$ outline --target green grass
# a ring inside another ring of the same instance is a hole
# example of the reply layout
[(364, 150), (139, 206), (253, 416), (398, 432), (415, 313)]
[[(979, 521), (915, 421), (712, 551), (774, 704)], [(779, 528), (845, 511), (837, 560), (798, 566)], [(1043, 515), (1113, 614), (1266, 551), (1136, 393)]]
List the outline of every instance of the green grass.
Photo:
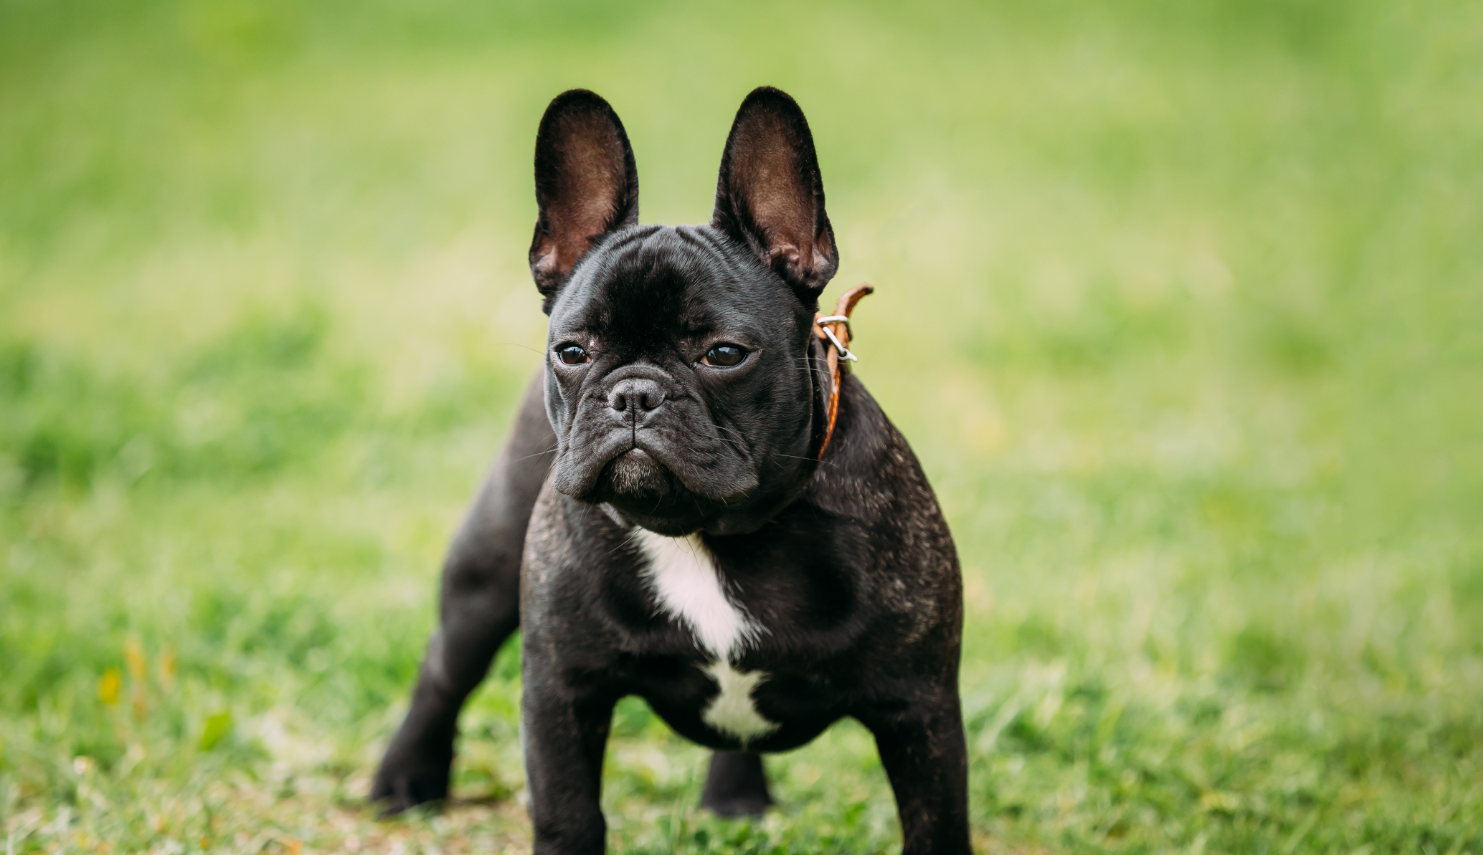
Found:
[[(1483, 853), (1483, 109), (1483, 12), (1469, 4), (1235, 0), (729, 7), (713, 4), (0, 0), (0, 832), (8, 852), (470, 851), (528, 847), (517, 733), (518, 652), (507, 649), (466, 715), (453, 802), (445, 811), (378, 823), (362, 803), (370, 772), (401, 712), (432, 619), (439, 557), (538, 360), (543, 318), (523, 260), (534, 210), (529, 172), (535, 125), (548, 98), (571, 85), (598, 89), (622, 114), (638, 155), (646, 221), (703, 221), (730, 115), (751, 86), (772, 82), (800, 98), (816, 134), (847, 284), (869, 278), (880, 290), (856, 312), (861, 375), (910, 438), (939, 491), (964, 559), (968, 606), (963, 672), (975, 837), (982, 851)], [(628, 852), (870, 852), (900, 847), (892, 801), (867, 733), (846, 722), (806, 749), (770, 761), (783, 807), (759, 824), (723, 822), (694, 811), (705, 757), (631, 700), (619, 710), (605, 784), (614, 850)]]

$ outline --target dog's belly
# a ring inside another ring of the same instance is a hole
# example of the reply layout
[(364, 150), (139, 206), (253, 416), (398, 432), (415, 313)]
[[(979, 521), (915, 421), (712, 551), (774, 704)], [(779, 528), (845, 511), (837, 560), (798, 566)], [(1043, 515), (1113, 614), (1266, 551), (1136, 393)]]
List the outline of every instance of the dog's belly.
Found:
[(838, 700), (824, 693), (799, 691), (804, 684), (817, 685), (818, 681), (776, 676), (763, 671), (743, 671), (727, 663), (705, 662), (676, 662), (672, 660), (649, 670), (637, 687), (637, 694), (680, 735), (707, 747), (731, 750), (778, 751), (796, 748), (812, 740), (840, 716)]

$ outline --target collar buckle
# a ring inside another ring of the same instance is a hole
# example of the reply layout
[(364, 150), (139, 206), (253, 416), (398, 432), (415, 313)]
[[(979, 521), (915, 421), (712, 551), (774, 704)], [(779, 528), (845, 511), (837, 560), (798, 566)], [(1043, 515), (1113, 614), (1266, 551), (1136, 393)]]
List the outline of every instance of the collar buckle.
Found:
[(832, 437), (837, 417), (841, 379), (841, 358), (858, 363), (858, 357), (848, 349), (852, 335), (850, 327), (850, 315), (859, 300), (874, 291), (873, 286), (862, 283), (847, 291), (838, 299), (834, 315), (816, 315), (814, 322), (814, 331), (817, 337), (828, 342), (826, 349), (826, 359), (831, 375), (831, 387), (828, 400), (826, 431), (817, 456), (821, 461)]

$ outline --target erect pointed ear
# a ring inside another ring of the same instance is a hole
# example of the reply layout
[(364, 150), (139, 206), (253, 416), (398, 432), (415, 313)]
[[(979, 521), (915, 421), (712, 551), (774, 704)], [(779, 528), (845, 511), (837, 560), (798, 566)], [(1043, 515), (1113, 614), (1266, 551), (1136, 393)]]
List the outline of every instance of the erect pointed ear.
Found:
[(537, 286), (546, 299), (546, 309), (581, 257), (604, 234), (638, 222), (638, 181), (634, 158), (626, 133), (617, 115), (603, 98), (587, 90), (573, 89), (558, 95), (549, 105), (539, 125), (535, 158), (535, 185), (539, 212), (528, 260)]
[(803, 112), (790, 95), (771, 87), (759, 87), (749, 94), (738, 111), (723, 153), (712, 224), (749, 245), (760, 258), (794, 288), (804, 303), (812, 305), (838, 268), (838, 256), (832, 228), (825, 210), (825, 196), (812, 137)]

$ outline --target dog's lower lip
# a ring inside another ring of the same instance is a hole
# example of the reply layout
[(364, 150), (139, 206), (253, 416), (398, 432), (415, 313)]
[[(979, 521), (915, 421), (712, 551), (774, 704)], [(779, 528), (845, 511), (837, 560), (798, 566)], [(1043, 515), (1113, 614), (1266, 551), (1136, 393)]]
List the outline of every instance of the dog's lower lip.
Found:
[(629, 465), (650, 465), (662, 468), (662, 464), (650, 453), (639, 446), (635, 446), (611, 459), (610, 464), (617, 463), (625, 463)]
[(605, 466), (607, 488), (617, 495), (661, 497), (673, 492), (673, 482), (671, 473), (657, 458), (640, 447), (634, 446), (613, 458)]

